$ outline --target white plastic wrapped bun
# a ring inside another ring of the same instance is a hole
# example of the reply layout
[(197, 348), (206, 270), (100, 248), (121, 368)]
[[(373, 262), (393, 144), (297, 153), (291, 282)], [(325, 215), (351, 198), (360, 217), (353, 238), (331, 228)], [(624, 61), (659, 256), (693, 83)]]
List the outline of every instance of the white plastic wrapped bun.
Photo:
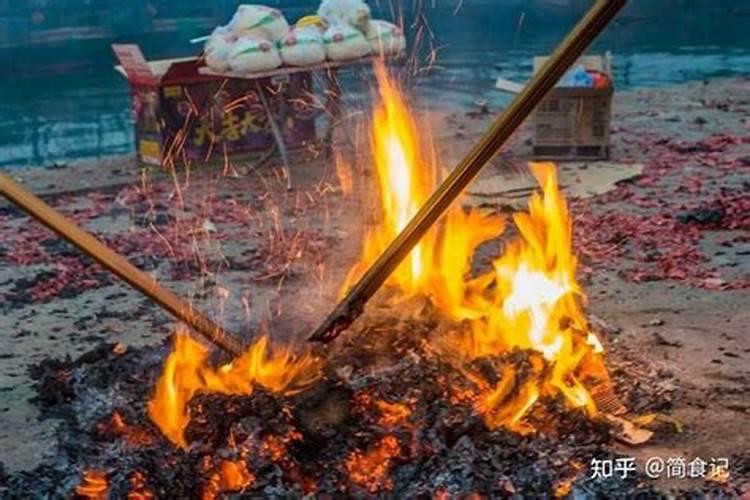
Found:
[(219, 26), (213, 30), (213, 31), (206, 41), (204, 48), (205, 52), (234, 42), (237, 38), (228, 26)]
[(367, 34), (367, 38), (370, 45), (372, 54), (378, 55), (382, 57), (400, 55), (406, 48), (406, 40), (402, 29), (395, 25), (389, 22), (380, 20), (374, 20), (369, 23)]
[(256, 37), (242, 37), (235, 42), (230, 52), (230, 65), (233, 72), (240, 74), (248, 74), (275, 69), (282, 65), (279, 53), (274, 44), (265, 39)]
[(326, 19), (329, 24), (345, 24), (353, 27), (364, 33), (367, 29), (371, 16), (371, 12), (369, 6), (362, 0), (322, 0), (318, 10), (318, 15)]
[(277, 9), (261, 5), (240, 5), (235, 13), (228, 26), (238, 36), (251, 36), (265, 38), (276, 43), (289, 32), (289, 25), (281, 12)]
[(230, 70), (230, 52), (237, 37), (226, 27), (218, 27), (213, 32), (207, 41), (204, 48), (205, 60), (208, 67), (213, 70), (219, 72), (226, 72)]
[(332, 25), (325, 33), (323, 37), (327, 56), (331, 61), (343, 61), (360, 58), (370, 54), (370, 45), (363, 33), (351, 26), (345, 25)]
[(308, 66), (321, 63), (326, 60), (326, 52), (321, 33), (317, 27), (312, 26), (308, 27), (292, 29), (279, 43), (281, 59), (285, 64), (293, 66)]

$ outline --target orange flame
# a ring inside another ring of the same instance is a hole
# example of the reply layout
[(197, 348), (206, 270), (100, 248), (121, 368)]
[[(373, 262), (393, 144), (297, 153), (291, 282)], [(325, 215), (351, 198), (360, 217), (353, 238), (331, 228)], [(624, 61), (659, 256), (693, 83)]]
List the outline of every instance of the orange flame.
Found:
[[(580, 380), (582, 374), (607, 377), (601, 358), (602, 347), (595, 335), (589, 331), (582, 305), (585, 297), (575, 278), (576, 262), (571, 243), (571, 222), (565, 201), (558, 188), (555, 167), (549, 163), (536, 163), (530, 168), (542, 187), (542, 194), (536, 193), (531, 197), (528, 212), (514, 213), (513, 220), (519, 234), (506, 245), (504, 253), (494, 261), (491, 271), (477, 276), (470, 276), (474, 252), (482, 244), (498, 237), (504, 231), (505, 221), (498, 216), (455, 207), (448, 212), (441, 225), (429, 231), (387, 282), (404, 296), (425, 295), (451, 320), (469, 323), (469, 334), (454, 340), (450, 349), (469, 359), (502, 353), (518, 348), (537, 352), (540, 356), (531, 356), (532, 377), (520, 377), (511, 366), (501, 370), (499, 383), (493, 388), (484, 383), (477, 407), (489, 425), (523, 430), (522, 420), (541, 395), (562, 394), (571, 407), (581, 407), (590, 413), (596, 412), (594, 401)], [(437, 168), (433, 162), (425, 161), (415, 122), (407, 105), (381, 62), (375, 65), (381, 103), (375, 107), (371, 139), (380, 203), (380, 221), (366, 236), (360, 261), (351, 269), (341, 293), (355, 282), (413, 217), (437, 184)]]
[[(602, 347), (595, 335), (589, 330), (581, 304), (585, 297), (575, 278), (576, 259), (572, 252), (571, 235), (572, 228), (565, 201), (558, 189), (554, 165), (547, 163), (531, 164), (531, 169), (543, 188), (543, 196), (535, 192), (530, 199), (528, 213), (517, 213), (512, 217), (520, 235), (508, 244), (503, 255), (497, 259), (486, 279), (492, 281), (492, 293), (487, 287), (480, 296), (489, 297), (480, 321), (472, 322), (470, 342), (463, 345), (475, 356), (489, 355), (517, 347), (539, 352), (552, 370), (545, 371), (541, 360), (531, 364), (536, 375), (522, 383), (516, 381), (513, 373), (503, 376), (496, 389), (505, 392), (513, 389), (517, 394), (516, 413), (495, 423), (514, 427), (540, 395), (562, 393), (571, 407), (583, 407), (591, 414), (597, 412), (593, 400), (577, 376), (577, 372), (583, 372), (584, 364), (588, 365), (584, 371), (606, 377), (601, 358)], [(485, 400), (492, 408), (505, 401), (505, 397), (495, 397), (495, 404)]]
[(209, 362), (210, 350), (185, 332), (178, 332), (174, 337), (174, 348), (166, 361), (152, 397), (148, 404), (148, 413), (151, 419), (168, 439), (185, 450), (188, 446), (183, 434), (190, 420), (189, 403), (194, 396), (200, 393), (217, 393), (229, 395), (250, 395), (257, 384), (277, 393), (292, 394), (305, 388), (317, 379), (319, 373), (318, 360), (307, 354), (295, 356), (290, 349), (283, 348), (271, 351), (267, 337), (263, 336), (248, 348), (245, 354), (231, 362), (215, 368)]
[[(382, 104), (374, 110), (371, 139), (379, 191), (382, 220), (378, 226), (368, 233), (364, 243), (363, 260), (350, 271), (344, 289), (352, 285), (406, 225), (429, 195), (435, 180), (434, 166), (422, 161), (417, 140), (417, 127), (396, 86), (388, 79), (386, 70), (382, 62), (375, 65)], [(430, 269), (424, 265), (432, 261), (432, 256), (429, 252), (433, 248), (434, 232), (430, 232), (414, 249), (409, 257), (391, 276), (388, 283), (397, 286), (409, 294), (417, 293), (421, 284), (427, 279), (426, 272)]]

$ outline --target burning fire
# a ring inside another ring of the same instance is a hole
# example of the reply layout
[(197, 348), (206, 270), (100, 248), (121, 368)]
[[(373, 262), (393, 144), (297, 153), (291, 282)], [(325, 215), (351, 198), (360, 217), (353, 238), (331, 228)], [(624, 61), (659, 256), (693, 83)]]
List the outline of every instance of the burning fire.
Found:
[[(572, 249), (571, 222), (566, 203), (558, 188), (555, 166), (549, 163), (535, 163), (530, 166), (543, 191), (532, 195), (527, 212), (514, 213), (513, 222), (518, 234), (512, 237), (487, 273), (471, 275), (473, 256), (478, 247), (499, 237), (506, 227), (503, 217), (454, 206), (441, 224), (429, 231), (387, 282), (399, 292), (399, 297), (427, 296), (444, 316), (458, 325), (448, 350), (464, 364), (480, 357), (498, 358), (517, 349), (528, 353), (523, 368), (515, 363), (501, 363), (492, 382), (468, 369), (464, 372), (478, 391), (471, 397), (477, 411), (483, 415), (488, 427), (505, 427), (522, 433), (530, 428), (524, 419), (540, 398), (562, 396), (569, 406), (594, 414), (597, 408), (586, 384), (608, 381), (600, 343), (588, 327), (582, 305), (586, 298), (575, 277), (577, 261)], [(312, 383), (318, 376), (317, 360), (307, 355), (295, 357), (289, 349), (270, 351), (267, 337), (259, 338), (242, 357), (216, 368), (209, 361), (209, 350), (185, 333), (178, 333), (148, 408), (149, 416), (173, 443), (187, 449), (184, 433), (190, 420), (189, 403), (196, 394), (212, 392), (229, 395), (250, 395), (257, 384), (278, 393), (295, 393)], [(435, 188), (439, 178), (435, 153), (425, 154), (418, 127), (396, 84), (391, 80), (383, 63), (375, 64), (380, 100), (374, 111), (371, 140), (379, 196), (380, 222), (365, 236), (362, 257), (347, 276), (343, 291), (352, 285), (408, 223)], [(375, 462), (387, 468), (388, 458), (396, 452), (391, 439), (384, 439), (380, 446), (350, 460), (350, 465), (367, 471), (362, 478), (381, 475), (380, 467), (364, 467), (363, 462)], [(379, 407), (385, 423), (401, 422), (409, 417), (408, 408), (395, 403), (382, 402)], [(347, 167), (337, 162), (340, 178)]]
[[(468, 331), (452, 341), (451, 352), (458, 351), (465, 360), (505, 353), (517, 348), (534, 352), (529, 358), (530, 373), (521, 375), (513, 365), (500, 369), (499, 380), (494, 387), (470, 374), (482, 391), (476, 405), (491, 427), (503, 426), (519, 431), (525, 430), (521, 421), (540, 397), (562, 394), (570, 407), (583, 408), (590, 414), (597, 412), (594, 401), (581, 380), (590, 378), (604, 380), (608, 377), (601, 355), (602, 347), (595, 335), (589, 331), (582, 305), (585, 297), (575, 277), (577, 260), (572, 251), (571, 222), (565, 201), (558, 188), (555, 166), (549, 163), (535, 163), (530, 168), (543, 190), (530, 198), (528, 211), (514, 214), (513, 221), (518, 233), (505, 247), (502, 255), (494, 260), (492, 270), (478, 276), (470, 276), (474, 252), (482, 244), (500, 236), (506, 226), (500, 217), (458, 207), (449, 211), (442, 225), (429, 231), (387, 282), (404, 298), (420, 294), (430, 298), (440, 312), (452, 320), (468, 324)], [(361, 259), (348, 274), (342, 293), (355, 282), (405, 226), (427, 199), (438, 179), (436, 162), (427, 160), (419, 140), (418, 127), (398, 89), (382, 63), (375, 67), (381, 102), (375, 108), (371, 139), (379, 195), (380, 221), (366, 236)]]
[(162, 374), (157, 382), (154, 394), (148, 405), (149, 416), (169, 440), (186, 450), (188, 446), (183, 434), (190, 420), (189, 403), (194, 396), (200, 393), (217, 393), (229, 395), (250, 395), (257, 384), (277, 393), (293, 394), (310, 385), (318, 376), (318, 361), (310, 355), (295, 356), (290, 349), (283, 348), (272, 351), (267, 337), (263, 336), (247, 349), (244, 355), (216, 368), (209, 361), (210, 350), (185, 332), (178, 332), (174, 337), (174, 348), (165, 362)]

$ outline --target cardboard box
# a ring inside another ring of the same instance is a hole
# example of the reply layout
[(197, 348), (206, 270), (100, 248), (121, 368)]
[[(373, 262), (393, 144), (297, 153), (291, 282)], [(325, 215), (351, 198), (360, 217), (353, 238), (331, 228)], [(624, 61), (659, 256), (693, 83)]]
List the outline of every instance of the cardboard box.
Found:
[[(614, 87), (604, 88), (555, 87), (545, 97), (536, 109), (532, 118), (533, 130), (532, 139), (534, 156), (539, 159), (566, 160), (599, 159), (608, 159), (610, 154), (611, 105)], [(573, 67), (583, 66), (587, 69), (604, 72), (612, 79), (611, 64), (611, 55), (604, 56), (585, 56), (578, 60)], [(547, 57), (535, 57), (533, 71), (537, 72)]]
[(302, 147), (316, 139), (315, 126), (315, 104), (312, 89), (312, 78), (309, 72), (270, 76), (253, 80), (228, 78), (200, 73), (201, 62), (194, 58), (147, 62), (137, 45), (112, 45), (121, 66), (117, 68), (130, 82), (137, 154), (141, 162), (155, 165), (172, 166), (188, 161), (206, 162), (229, 155), (253, 153), (269, 150), (274, 144), (270, 123), (259, 92), (263, 93), (275, 119), (281, 128), (287, 148), (293, 149)]

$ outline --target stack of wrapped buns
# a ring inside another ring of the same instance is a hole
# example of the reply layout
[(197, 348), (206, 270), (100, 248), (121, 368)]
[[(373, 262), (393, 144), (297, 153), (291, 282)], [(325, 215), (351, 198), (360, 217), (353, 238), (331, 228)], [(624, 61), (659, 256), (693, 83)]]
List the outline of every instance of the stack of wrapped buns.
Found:
[(206, 65), (215, 72), (248, 75), (259, 72), (272, 70), (284, 65), (301, 67), (319, 64), (325, 61), (344, 61), (361, 58), (371, 54), (382, 57), (392, 57), (404, 53), (406, 42), (403, 30), (394, 24), (381, 20), (372, 20), (370, 9), (363, 0), (323, 0), (316, 14), (303, 17), (291, 27), (278, 9), (260, 5), (240, 5), (229, 23), (225, 26), (217, 27), (207, 39), (204, 49)]

